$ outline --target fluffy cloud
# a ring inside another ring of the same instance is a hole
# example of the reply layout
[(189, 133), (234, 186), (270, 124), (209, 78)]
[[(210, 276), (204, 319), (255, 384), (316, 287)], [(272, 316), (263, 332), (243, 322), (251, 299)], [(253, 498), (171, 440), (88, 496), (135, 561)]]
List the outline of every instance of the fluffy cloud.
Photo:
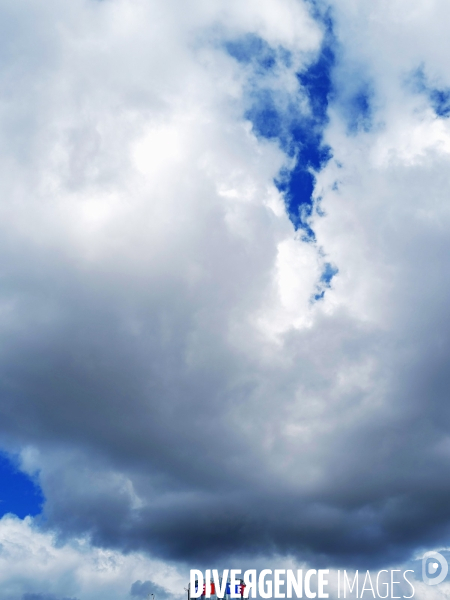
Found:
[(87, 539), (80, 538), (71, 540), (69, 544), (59, 544), (53, 534), (40, 532), (30, 517), (22, 521), (11, 516), (4, 516), (0, 522), (0, 578), (1, 584), (0, 597), (4, 600), (72, 600), (76, 598), (97, 599), (121, 599), (130, 597), (132, 586), (138, 579), (151, 577), (161, 584), (153, 583), (153, 588), (159, 592), (164, 591), (167, 597), (182, 598), (185, 581), (175, 569), (161, 562), (136, 553), (125, 556), (119, 552), (92, 548)]

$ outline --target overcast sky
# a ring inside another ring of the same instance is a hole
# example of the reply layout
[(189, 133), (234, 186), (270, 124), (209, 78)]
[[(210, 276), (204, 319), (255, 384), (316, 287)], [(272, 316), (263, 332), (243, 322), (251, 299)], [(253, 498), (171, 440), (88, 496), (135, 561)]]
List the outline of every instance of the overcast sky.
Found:
[(323, 568), (377, 568), (406, 563), (424, 551), (450, 546), (450, 3), (439, 0), (0, 0), (0, 447), (1, 451), (0, 522), (0, 600), (123, 600), (157, 592), (157, 600), (183, 595), (189, 569), (308, 564)]

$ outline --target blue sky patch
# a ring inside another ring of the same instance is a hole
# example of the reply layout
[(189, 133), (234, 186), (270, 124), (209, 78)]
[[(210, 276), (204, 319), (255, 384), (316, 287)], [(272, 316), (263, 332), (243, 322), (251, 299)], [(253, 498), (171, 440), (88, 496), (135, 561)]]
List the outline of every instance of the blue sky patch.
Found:
[(334, 276), (339, 272), (337, 268), (330, 263), (325, 263), (323, 271), (317, 287), (317, 291), (313, 298), (313, 301), (318, 301), (322, 299), (325, 295), (325, 291), (331, 287), (331, 282)]
[[(227, 43), (225, 47), (228, 53), (239, 62), (254, 65), (255, 73), (248, 93), (251, 105), (244, 116), (252, 123), (254, 133), (258, 136), (277, 141), (285, 152), (295, 160), (294, 168), (280, 173), (275, 182), (278, 188), (284, 195), (287, 213), (296, 230), (301, 229), (308, 240), (315, 240), (314, 234), (308, 222), (313, 209), (313, 194), (315, 183), (315, 173), (321, 170), (331, 157), (331, 150), (323, 141), (323, 130), (328, 121), (327, 111), (332, 91), (331, 72), (335, 62), (333, 47), (334, 39), (330, 21), (326, 21), (327, 30), (321, 50), (316, 59), (306, 68), (297, 74), (299, 89), (299, 96), (286, 102), (286, 95), (280, 102), (279, 91), (272, 90), (267, 77), (270, 71), (276, 69), (277, 65), (286, 66), (289, 61), (289, 54), (281, 48), (272, 48), (264, 41), (255, 36), (249, 36)], [(301, 107), (301, 94), (307, 99), (308, 111)]]
[(421, 93), (426, 95), (435, 113), (439, 117), (446, 118), (450, 116), (450, 88), (442, 87), (435, 87), (430, 83), (429, 78), (426, 76), (423, 65), (412, 74), (412, 80), (413, 88), (416, 92)]
[(247, 111), (245, 117), (252, 122), (253, 130), (257, 135), (269, 139), (279, 138), (285, 146), (286, 140), (285, 141), (286, 134), (283, 130), (283, 116), (280, 112), (272, 95), (269, 90), (263, 90), (258, 93), (257, 100), (250, 110)]
[(284, 193), (287, 210), (291, 221), (296, 229), (303, 229), (308, 239), (314, 239), (314, 234), (308, 223), (313, 207), (313, 194), (315, 183), (314, 172), (318, 172), (325, 166), (332, 156), (331, 148), (323, 143), (323, 130), (328, 121), (327, 111), (332, 89), (331, 72), (335, 60), (330, 40), (330, 36), (326, 36), (324, 44), (317, 60), (297, 76), (301, 89), (307, 96), (311, 114), (300, 118), (291, 124), (290, 130), (291, 144), (297, 158), (295, 168), (288, 173), (284, 173), (276, 182), (279, 190)]
[(372, 114), (371, 99), (372, 95), (367, 85), (364, 87), (350, 97), (346, 104), (346, 113), (348, 125), (348, 131), (354, 134), (361, 130), (368, 132), (372, 125)]
[(446, 118), (446, 117), (450, 116), (450, 89), (432, 89), (432, 87), (429, 91), (429, 98), (433, 108), (437, 116)]
[[(314, 206), (313, 195), (316, 181), (315, 174), (325, 167), (332, 156), (331, 148), (323, 142), (324, 129), (328, 123), (328, 105), (333, 96), (332, 72), (336, 61), (334, 48), (336, 44), (331, 21), (327, 15), (320, 18), (326, 30), (320, 51), (307, 67), (295, 74), (298, 84), (298, 93), (290, 96), (271, 85), (271, 78), (278, 68), (289, 66), (290, 56), (280, 48), (272, 48), (264, 41), (254, 36), (247, 36), (226, 44), (226, 50), (237, 61), (254, 68), (247, 91), (249, 103), (245, 116), (252, 124), (253, 131), (257, 136), (277, 141), (284, 152), (294, 160), (294, 167), (280, 171), (274, 183), (283, 195), (287, 213), (295, 229), (301, 233), (304, 241), (315, 242), (315, 235), (309, 222)], [(369, 94), (362, 92), (352, 100), (353, 125), (355, 129), (368, 120), (370, 113)], [(330, 263), (325, 263), (323, 272), (319, 281), (312, 301), (317, 301), (324, 297), (325, 291), (330, 288), (332, 279), (338, 271)]]
[(14, 459), (9, 458), (6, 453), (0, 451), (0, 517), (10, 512), (23, 519), (27, 515), (35, 516), (41, 512), (44, 497), (41, 490), (29, 476), (19, 470), (16, 465)]
[[(276, 50), (270, 47), (268, 43), (257, 36), (249, 34), (237, 40), (229, 41), (225, 44), (225, 48), (228, 53), (239, 62), (244, 63), (252, 63), (263, 70), (269, 70), (275, 67), (277, 60), (277, 54)], [(286, 52), (282, 55), (285, 56)]]
[(334, 53), (327, 37), (317, 60), (304, 71), (298, 74), (298, 79), (303, 89), (306, 93), (308, 97), (314, 121), (318, 124), (326, 124), (328, 120), (327, 116), (327, 112), (330, 95), (332, 91), (331, 71), (335, 61)]

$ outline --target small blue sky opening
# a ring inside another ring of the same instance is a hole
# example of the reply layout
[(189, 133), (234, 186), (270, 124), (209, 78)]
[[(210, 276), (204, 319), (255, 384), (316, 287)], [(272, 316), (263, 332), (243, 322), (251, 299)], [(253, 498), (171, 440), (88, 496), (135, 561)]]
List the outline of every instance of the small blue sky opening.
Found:
[(4, 452), (0, 452), (0, 517), (8, 513), (12, 513), (22, 519), (28, 515), (35, 516), (41, 513), (43, 504), (45, 499), (39, 486), (26, 474), (19, 470), (18, 463), (15, 459)]
[[(251, 63), (259, 69), (265, 71), (269, 71), (275, 67), (277, 60), (277, 51), (266, 42), (254, 34), (249, 34), (235, 40), (225, 42), (225, 48), (229, 55), (236, 59), (239, 62), (248, 64)], [(282, 57), (285, 61), (290, 59), (290, 53), (283, 50)]]
[[(335, 51), (336, 45), (332, 22), (328, 13), (319, 14), (316, 4), (312, 1), (311, 6), (314, 17), (321, 22), (324, 32), (322, 47), (306, 68), (296, 74), (298, 85), (297, 97), (290, 97), (270, 85), (270, 78), (279, 66), (290, 65), (291, 55), (283, 48), (271, 48), (267, 43), (256, 36), (247, 36), (228, 42), (225, 47), (229, 55), (239, 62), (252, 67), (254, 74), (248, 89), (249, 107), (244, 115), (252, 124), (253, 131), (257, 136), (276, 141), (293, 160), (293, 167), (281, 171), (275, 179), (275, 184), (284, 197), (287, 213), (295, 229), (300, 233), (303, 240), (315, 242), (315, 234), (311, 227), (311, 216), (315, 207), (314, 192), (317, 173), (324, 168), (332, 156), (331, 148), (324, 142), (324, 130), (328, 122), (328, 108), (334, 94), (332, 76), (336, 61)], [(354, 99), (355, 123), (364, 120), (370, 112), (369, 96), (362, 93)], [(337, 270), (327, 264), (316, 294), (323, 296)]]
[(340, 271), (330, 263), (325, 263), (323, 267), (323, 271), (318, 284), (316, 293), (313, 297), (312, 302), (322, 300), (325, 294), (325, 291), (331, 287), (331, 282), (333, 278)]
[(329, 35), (327, 35), (317, 60), (310, 65), (307, 69), (297, 75), (299, 81), (303, 89), (306, 93), (308, 97), (313, 119), (318, 124), (325, 125), (328, 121), (327, 112), (329, 100), (332, 90), (331, 71), (335, 62), (335, 57), (334, 52), (330, 43)]
[(259, 136), (268, 139), (279, 139), (284, 146), (286, 142), (283, 127), (283, 118), (270, 91), (268, 90), (262, 90), (258, 95), (257, 101), (252, 106), (246, 113), (245, 117), (251, 121), (254, 132)]
[(291, 144), (295, 151), (296, 163), (289, 176), (280, 177), (276, 182), (279, 190), (283, 192), (289, 217), (295, 228), (303, 230), (307, 238), (311, 240), (315, 239), (314, 233), (309, 225), (309, 221), (313, 208), (313, 195), (315, 184), (315, 173), (319, 172), (328, 162), (332, 155), (330, 147), (323, 143), (323, 131), (328, 121), (327, 111), (332, 91), (332, 84), (331, 73), (335, 59), (332, 47), (332, 36), (329, 31), (326, 36), (320, 53), (316, 60), (306, 69), (297, 75), (301, 91), (307, 96), (310, 114), (298, 119), (292, 123), (290, 128)]
[(450, 116), (450, 89), (441, 90), (437, 89), (430, 89), (429, 94), (429, 98), (433, 108), (437, 116), (441, 117), (446, 118)]
[(427, 98), (436, 115), (442, 118), (446, 118), (450, 116), (450, 88), (444, 87), (436, 87), (431, 84), (425, 72), (424, 66), (422, 65), (412, 73), (412, 74), (409, 82), (416, 93), (424, 94)]
[(372, 106), (371, 102), (372, 98), (372, 94), (368, 86), (364, 86), (350, 98), (346, 103), (346, 112), (348, 127), (348, 133), (355, 134), (362, 130), (367, 132), (372, 128)]
[[(276, 179), (275, 183), (284, 196), (288, 215), (296, 230), (301, 229), (305, 239), (315, 240), (314, 234), (308, 222), (313, 210), (313, 195), (315, 183), (315, 174), (323, 168), (332, 156), (330, 147), (323, 143), (323, 130), (328, 121), (327, 110), (332, 91), (331, 72), (335, 60), (332, 48), (333, 36), (328, 32), (325, 37), (323, 46), (318, 56), (309, 66), (297, 75), (299, 86), (299, 95), (305, 95), (310, 111), (300, 110), (300, 100), (296, 106), (292, 101), (287, 105), (280, 102), (273, 89), (264, 85), (264, 77), (256, 77), (249, 95), (252, 103), (244, 116), (252, 123), (254, 133), (258, 136), (277, 141), (285, 152), (296, 160), (293, 169), (281, 171)], [(270, 49), (266, 43), (252, 35), (227, 44), (226, 48), (229, 54), (239, 62), (257, 64), (258, 68), (273, 69), (280, 60), (287, 62), (286, 56), (280, 48)]]

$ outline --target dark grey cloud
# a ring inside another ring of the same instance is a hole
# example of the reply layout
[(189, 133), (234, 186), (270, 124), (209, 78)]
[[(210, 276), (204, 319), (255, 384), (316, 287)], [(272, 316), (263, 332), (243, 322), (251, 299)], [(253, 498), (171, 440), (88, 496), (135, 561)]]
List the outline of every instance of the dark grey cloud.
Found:
[[(95, 543), (132, 550), (145, 549), (169, 558), (206, 563), (233, 555), (259, 553), (294, 553), (301, 557), (335, 563), (381, 563), (406, 556), (416, 544), (437, 543), (447, 537), (449, 476), (446, 450), (436, 454), (436, 444), (445, 442), (448, 419), (446, 405), (448, 345), (440, 340), (439, 351), (432, 346), (437, 332), (447, 330), (439, 315), (440, 298), (434, 299), (435, 310), (417, 326), (421, 330), (406, 334), (400, 323), (396, 335), (362, 330), (345, 314), (321, 319), (310, 331), (287, 335), (283, 357), (296, 367), (286, 373), (269, 365), (263, 370), (224, 345), (219, 316), (216, 332), (192, 324), (196, 303), (179, 306), (177, 298), (185, 296), (182, 288), (165, 298), (143, 292), (133, 308), (132, 316), (145, 330), (137, 338), (123, 333), (122, 301), (133, 289), (121, 290), (119, 283), (97, 282), (99, 292), (89, 287), (85, 297), (71, 284), (76, 275), (66, 272), (68, 291), (56, 300), (68, 313), (61, 327), (50, 333), (27, 326), (27, 341), (9, 351), (10, 362), (4, 362), (5, 386), (2, 421), (17, 438), (41, 447), (44, 457), (41, 481), (48, 500), (45, 511), (49, 526), (58, 526), (65, 535), (90, 531)], [(333, 410), (332, 399), (337, 374), (356, 368), (370, 358), (377, 363), (366, 390), (351, 388)], [(281, 428), (303, 421), (302, 411), (309, 412), (311, 439), (291, 442), (282, 435)], [(421, 344), (431, 344), (429, 354), (406, 360), (396, 356), (396, 344), (401, 343), (404, 353), (415, 346), (418, 335)], [(193, 368), (186, 365), (190, 337), (195, 333), (203, 362)], [(311, 394), (325, 400), (318, 423), (308, 399)], [(162, 321), (171, 341), (160, 337)], [(305, 405), (298, 395), (299, 385), (304, 389)], [(379, 399), (381, 381), (386, 399)], [(269, 456), (263, 447), (271, 440)], [(383, 354), (393, 361), (386, 365)]]
[(156, 600), (169, 600), (175, 597), (171, 594), (164, 588), (160, 586), (149, 580), (143, 582), (140, 580), (138, 580), (133, 583), (131, 587), (130, 594), (132, 597), (143, 598), (149, 598), (153, 594)]

